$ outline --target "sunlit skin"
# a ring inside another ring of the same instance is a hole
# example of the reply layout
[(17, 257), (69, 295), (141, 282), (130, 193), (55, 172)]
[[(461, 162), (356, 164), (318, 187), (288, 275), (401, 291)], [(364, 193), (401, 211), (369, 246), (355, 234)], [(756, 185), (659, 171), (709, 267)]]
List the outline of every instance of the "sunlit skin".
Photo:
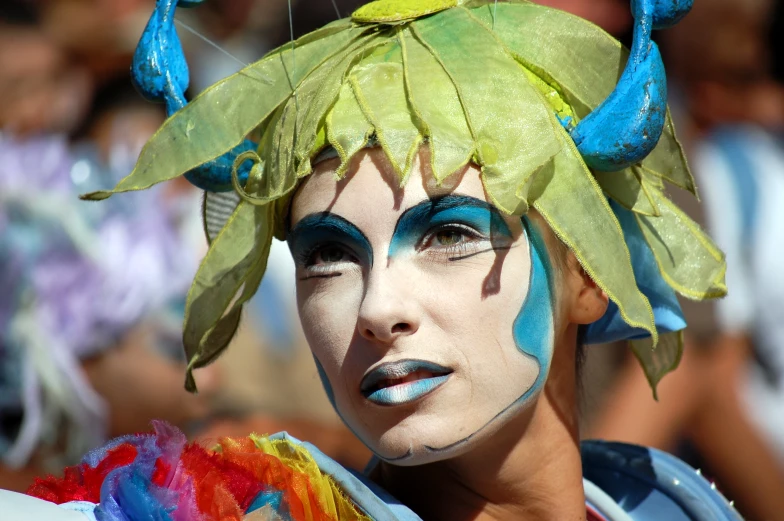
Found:
[[(555, 240), (540, 219), (501, 215), (489, 202), (476, 167), (470, 165), (437, 188), (429, 171), (426, 154), (422, 153), (403, 189), (378, 149), (370, 149), (358, 155), (344, 181), (335, 181), (336, 160), (322, 161), (299, 189), (291, 205), (289, 243), (297, 265), (297, 291), (301, 320), (309, 343), (324, 374), (336, 408), (349, 427), (381, 458), (396, 463), (379, 465), (373, 477), (426, 519), (583, 519), (585, 515), (576, 427), (574, 356), (577, 324), (596, 320), (606, 308), (606, 297), (577, 269), (536, 293), (533, 289), (531, 237), (542, 232), (547, 242)], [(531, 305), (547, 326), (515, 335), (516, 318)], [(414, 484), (427, 478), (427, 497)], [(526, 303), (527, 294), (539, 295), (533, 304)], [(558, 299), (540, 298), (552, 289)], [(546, 339), (546, 349), (535, 348)]]

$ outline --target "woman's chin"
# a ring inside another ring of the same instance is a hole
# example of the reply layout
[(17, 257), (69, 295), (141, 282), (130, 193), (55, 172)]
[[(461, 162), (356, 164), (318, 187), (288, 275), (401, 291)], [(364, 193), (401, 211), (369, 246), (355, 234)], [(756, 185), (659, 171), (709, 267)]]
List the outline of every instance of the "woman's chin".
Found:
[(454, 435), (460, 431), (457, 427), (446, 430), (440, 430), (431, 425), (418, 429), (408, 428), (398, 425), (380, 437), (377, 443), (369, 445), (371, 449), (381, 460), (395, 465), (404, 466), (421, 465), (456, 457), (471, 449), (474, 440), (468, 440)]

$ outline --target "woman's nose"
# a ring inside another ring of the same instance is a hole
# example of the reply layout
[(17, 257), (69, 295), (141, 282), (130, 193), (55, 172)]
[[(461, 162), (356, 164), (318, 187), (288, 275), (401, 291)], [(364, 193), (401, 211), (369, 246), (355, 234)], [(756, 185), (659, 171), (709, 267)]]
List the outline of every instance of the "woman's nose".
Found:
[(359, 334), (368, 340), (383, 343), (391, 343), (399, 337), (413, 334), (417, 331), (420, 323), (415, 301), (406, 297), (408, 293), (404, 277), (398, 277), (393, 269), (385, 268), (371, 274), (367, 290), (360, 308), (357, 325)]

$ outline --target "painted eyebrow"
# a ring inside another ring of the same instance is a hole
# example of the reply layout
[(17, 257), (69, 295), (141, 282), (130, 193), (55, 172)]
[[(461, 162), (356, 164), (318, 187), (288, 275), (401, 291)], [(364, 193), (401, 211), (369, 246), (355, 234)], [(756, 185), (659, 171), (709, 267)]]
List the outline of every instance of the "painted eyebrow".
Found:
[(363, 250), (357, 254), (366, 253), (369, 257), (368, 261), (372, 266), (373, 252), (370, 242), (366, 236), (356, 225), (339, 215), (327, 211), (311, 213), (305, 216), (288, 232), (287, 241), (290, 251), (296, 255), (299, 242), (308, 241), (308, 235), (319, 233), (343, 240)]
[(470, 196), (449, 194), (438, 198), (424, 200), (412, 207), (406, 210), (398, 219), (393, 233), (393, 237), (397, 234), (402, 223), (409, 221), (423, 221), (442, 212), (456, 207), (467, 206), (477, 207), (488, 210), (492, 215), (493, 221), (500, 223), (503, 227), (502, 232), (511, 235), (505, 220), (499, 210), (493, 205), (483, 200)]

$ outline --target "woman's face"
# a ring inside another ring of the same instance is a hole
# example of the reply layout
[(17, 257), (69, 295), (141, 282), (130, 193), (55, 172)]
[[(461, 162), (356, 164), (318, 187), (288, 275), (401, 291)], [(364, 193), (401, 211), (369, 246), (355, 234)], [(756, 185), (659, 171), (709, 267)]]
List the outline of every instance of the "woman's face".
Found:
[(447, 179), (448, 186), (435, 187), (426, 161), (419, 161), (403, 189), (379, 149), (371, 149), (359, 155), (353, 168), (342, 182), (334, 178), (335, 161), (322, 162), (299, 190), (292, 203), (289, 245), (297, 266), (297, 298), (303, 327), (329, 394), (340, 416), (362, 441), (382, 459), (402, 465), (420, 464), (460, 455), (482, 442), (533, 401), (545, 381), (553, 349), (553, 320), (549, 262), (540, 236), (528, 220), (502, 215), (487, 199), (477, 168), (471, 166)]

